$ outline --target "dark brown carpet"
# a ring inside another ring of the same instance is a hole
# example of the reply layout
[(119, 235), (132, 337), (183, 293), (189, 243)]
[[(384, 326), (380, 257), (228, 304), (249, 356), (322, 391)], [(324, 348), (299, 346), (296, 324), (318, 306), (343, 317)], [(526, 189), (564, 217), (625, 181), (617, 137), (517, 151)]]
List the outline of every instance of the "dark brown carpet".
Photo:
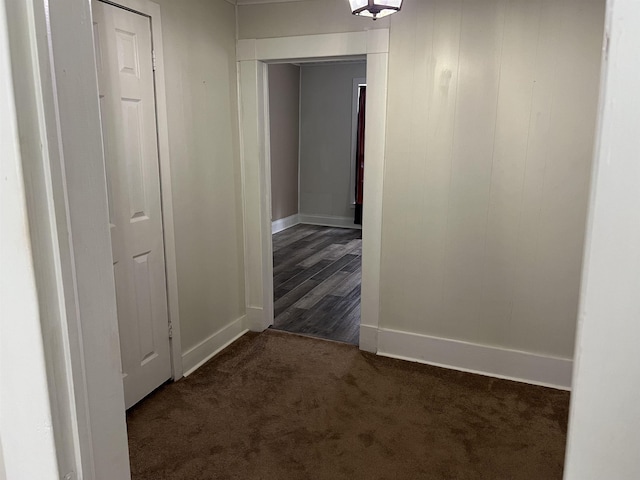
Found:
[(298, 479), (524, 479), (547, 480), (562, 478), (569, 396), (566, 392), (385, 358), (358, 351), (358, 347), (268, 330), (261, 334), (247, 334), (188, 378), (163, 387), (127, 414), (133, 480), (189, 479), (254, 479), (275, 480)]

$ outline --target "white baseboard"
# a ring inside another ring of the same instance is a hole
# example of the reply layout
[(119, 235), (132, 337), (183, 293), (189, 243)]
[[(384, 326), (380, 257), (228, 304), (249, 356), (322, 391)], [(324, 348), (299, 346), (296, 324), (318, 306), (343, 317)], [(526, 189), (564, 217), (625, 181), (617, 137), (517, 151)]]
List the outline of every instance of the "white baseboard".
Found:
[(360, 324), (359, 349), (365, 351), (372, 353), (377, 353), (378, 339), (378, 328), (376, 327)]
[[(573, 361), (570, 359), (547, 356), (448, 339), (410, 333), (387, 329), (378, 329), (377, 354), (384, 356), (428, 364), (451, 369), (549, 387), (565, 390), (571, 390)], [(373, 334), (367, 331), (364, 335), (370, 338)], [(364, 333), (361, 327), (361, 340)]]
[(246, 328), (253, 332), (261, 332), (270, 326), (269, 325), (265, 325), (264, 310), (263, 308), (255, 307), (246, 307)]
[(295, 214), (288, 217), (276, 220), (272, 222), (272, 234), (274, 234), (299, 224), (300, 222), (299, 214)]
[(322, 215), (300, 214), (299, 217), (299, 223), (306, 224), (326, 226), (332, 227), (345, 228), (362, 229), (361, 225), (354, 224), (354, 219), (351, 217), (342, 217), (338, 216)]
[(243, 335), (249, 331), (245, 326), (246, 320), (246, 315), (234, 321), (195, 346), (190, 349), (182, 355), (182, 359), (184, 371), (183, 376), (186, 377), (192, 373), (209, 360), (221, 351)]

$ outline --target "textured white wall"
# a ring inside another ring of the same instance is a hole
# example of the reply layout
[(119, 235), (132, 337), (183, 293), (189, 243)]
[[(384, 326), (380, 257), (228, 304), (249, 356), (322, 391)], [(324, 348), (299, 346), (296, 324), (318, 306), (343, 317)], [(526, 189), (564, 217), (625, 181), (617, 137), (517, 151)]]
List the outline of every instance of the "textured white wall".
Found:
[(240, 174), (238, 154), (237, 85), (235, 54), (235, 7), (224, 0), (189, 0), (185, 1), (159, 0), (161, 6), (173, 198), (182, 348), (186, 351), (244, 314), (243, 248)]
[(302, 66), (300, 136), (300, 213), (308, 215), (324, 215), (342, 217), (353, 217), (354, 213), (350, 196), (351, 188), (351, 181), (355, 181), (351, 171), (352, 113), (353, 79), (366, 77), (366, 63), (347, 64)]
[[(380, 316), (381, 327), (561, 357), (572, 358), (573, 351), (595, 116), (605, 0), (431, 0), (405, 2), (402, 12), (390, 18), (389, 86), (384, 184)], [(336, 7), (331, 18), (313, 25), (304, 19), (317, 14), (318, 1), (295, 2), (290, 14), (281, 4), (239, 7), (240, 38), (311, 34), (378, 27), (369, 20), (355, 19)]]
[(401, 15), (393, 17), (390, 53), (387, 148), (384, 195), (381, 288), (381, 325), (389, 328), (567, 358), (572, 358), (574, 341), (597, 98), (604, 9), (604, 1), (566, 0), (463, 1), (439, 0), (427, 2), (408, 2)]

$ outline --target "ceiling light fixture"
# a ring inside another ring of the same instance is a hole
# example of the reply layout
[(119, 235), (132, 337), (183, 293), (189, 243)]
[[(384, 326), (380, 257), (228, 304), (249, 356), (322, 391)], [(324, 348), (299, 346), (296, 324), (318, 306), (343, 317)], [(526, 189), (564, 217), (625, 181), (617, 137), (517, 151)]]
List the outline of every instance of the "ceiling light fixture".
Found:
[(350, 6), (353, 14), (355, 15), (368, 17), (374, 20), (387, 16), (400, 11), (403, 0), (349, 0)]

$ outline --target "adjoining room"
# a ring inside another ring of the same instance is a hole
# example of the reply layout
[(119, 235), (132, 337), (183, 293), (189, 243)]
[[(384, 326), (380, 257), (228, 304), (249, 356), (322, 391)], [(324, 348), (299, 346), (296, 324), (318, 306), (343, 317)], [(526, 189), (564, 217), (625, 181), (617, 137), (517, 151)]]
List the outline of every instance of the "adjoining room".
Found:
[(353, 60), (272, 64), (268, 66), (271, 192), (271, 206), (273, 245), (274, 328), (358, 345), (360, 319), (363, 183), (365, 163), (364, 141), (366, 102), (366, 62), (361, 59)]

